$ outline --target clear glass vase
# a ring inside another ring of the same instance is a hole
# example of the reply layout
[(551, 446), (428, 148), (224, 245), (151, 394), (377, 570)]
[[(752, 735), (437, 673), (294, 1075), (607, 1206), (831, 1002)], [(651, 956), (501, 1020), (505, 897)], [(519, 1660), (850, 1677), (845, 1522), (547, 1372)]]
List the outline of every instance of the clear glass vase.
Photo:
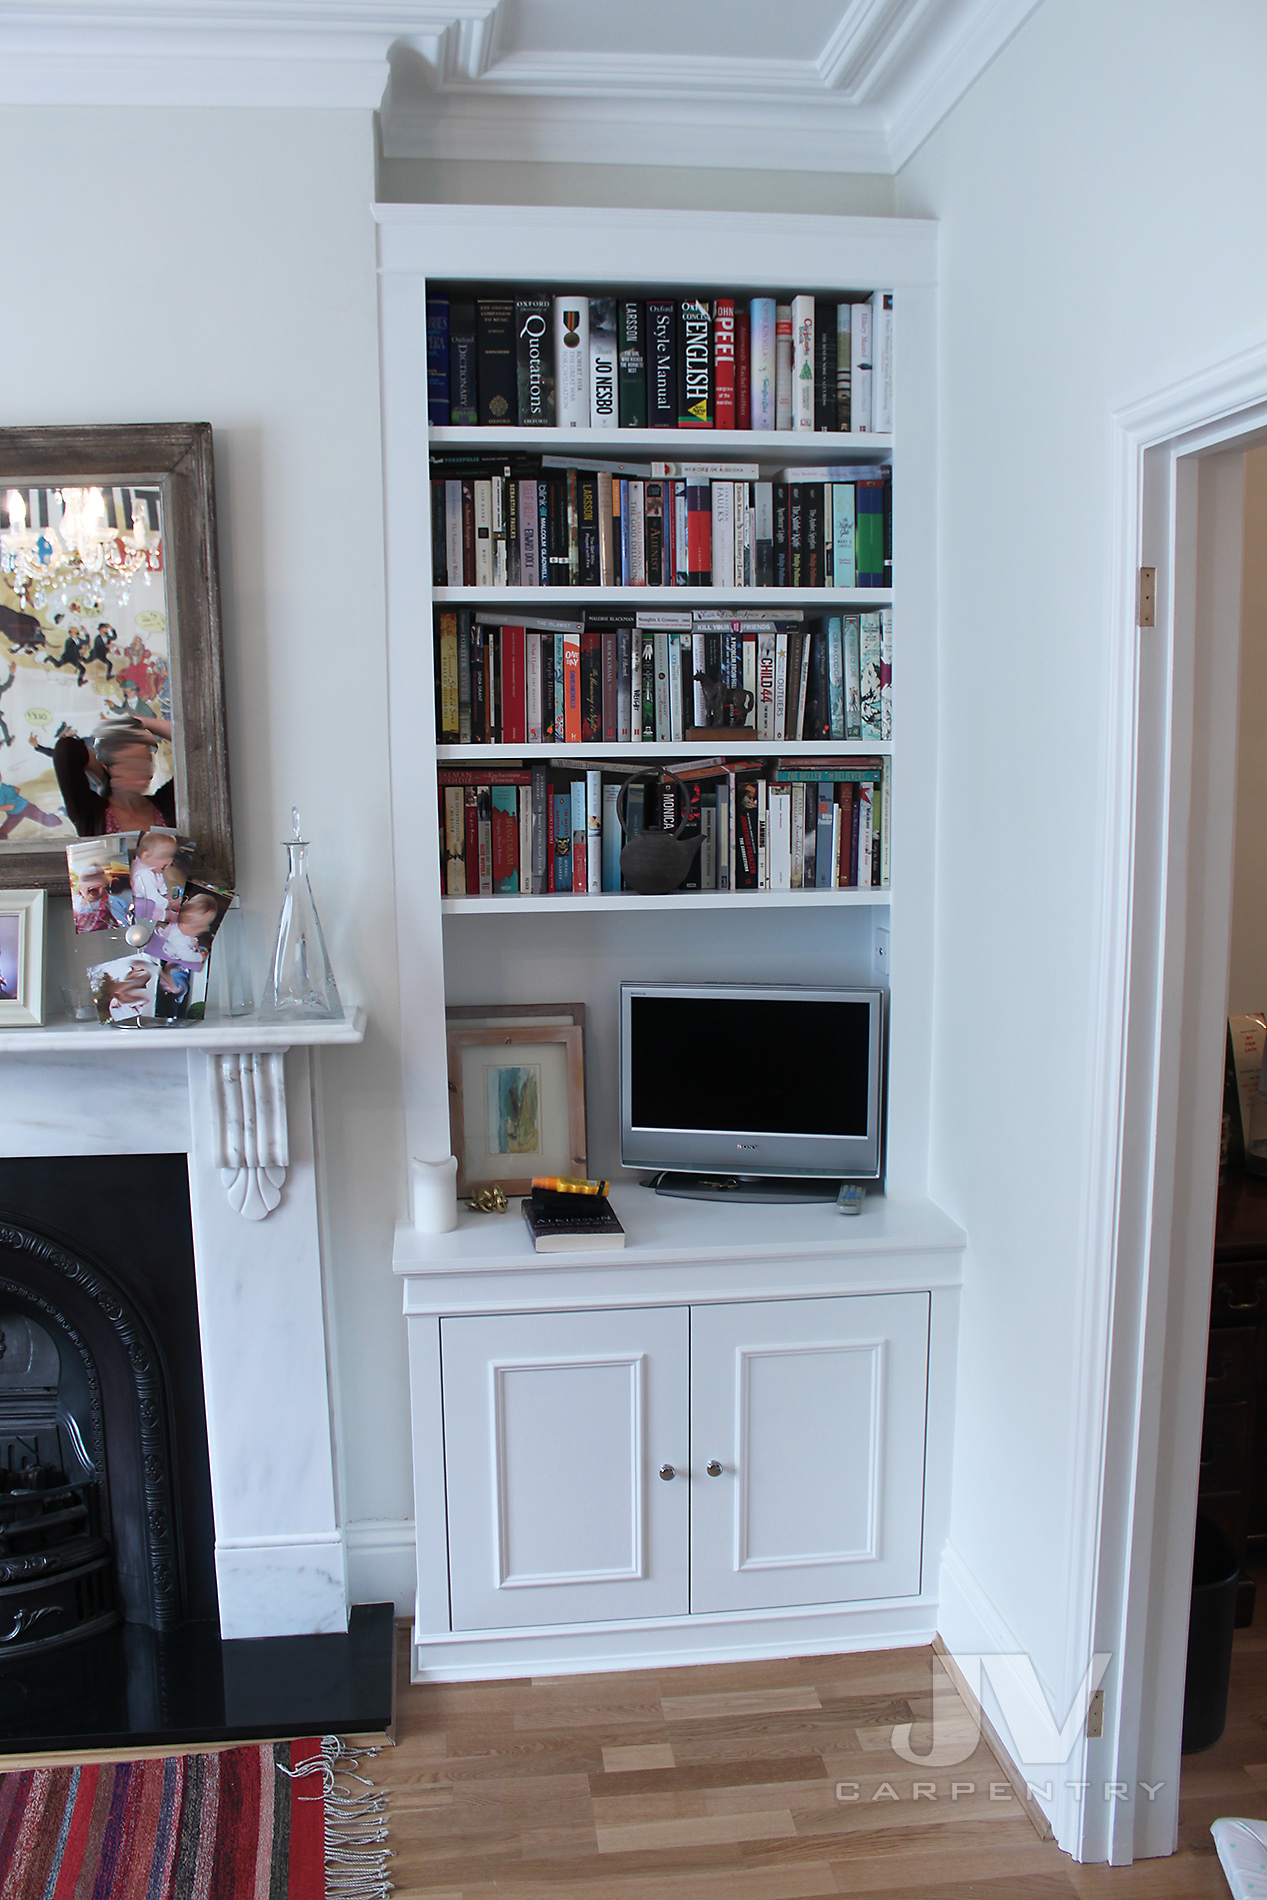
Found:
[(294, 837), (284, 843), (288, 854), (288, 866), (274, 950), (261, 1014), (287, 1019), (339, 1017), (343, 1012), (308, 877), (307, 866), (308, 841), (301, 839), (298, 810), (293, 810)]

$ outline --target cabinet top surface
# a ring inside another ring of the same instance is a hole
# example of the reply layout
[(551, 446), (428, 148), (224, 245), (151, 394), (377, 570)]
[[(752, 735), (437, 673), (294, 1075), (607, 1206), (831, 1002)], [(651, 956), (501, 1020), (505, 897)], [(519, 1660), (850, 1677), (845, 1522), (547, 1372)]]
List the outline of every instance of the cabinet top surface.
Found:
[(627, 1234), (624, 1249), (546, 1255), (534, 1253), (517, 1200), (504, 1216), (475, 1214), (459, 1204), (457, 1229), (441, 1235), (419, 1233), (408, 1223), (397, 1224), (393, 1262), (396, 1273), (408, 1276), (565, 1270), (569, 1267), (607, 1266), (614, 1270), (692, 1262), (959, 1253), (967, 1241), (962, 1229), (929, 1200), (868, 1195), (859, 1216), (843, 1216), (829, 1203), (797, 1207), (676, 1200), (633, 1185), (614, 1186), (609, 1199)]

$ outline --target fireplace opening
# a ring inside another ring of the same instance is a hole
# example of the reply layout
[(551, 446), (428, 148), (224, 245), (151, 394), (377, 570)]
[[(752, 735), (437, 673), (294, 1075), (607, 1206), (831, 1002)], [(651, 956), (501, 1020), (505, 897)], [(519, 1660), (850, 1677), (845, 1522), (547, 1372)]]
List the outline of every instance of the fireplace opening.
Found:
[(0, 1159), (0, 1677), (13, 1659), (97, 1635), (121, 1621), (165, 1634), (189, 1623), (217, 1624), (214, 1539), (186, 1158), (176, 1155)]

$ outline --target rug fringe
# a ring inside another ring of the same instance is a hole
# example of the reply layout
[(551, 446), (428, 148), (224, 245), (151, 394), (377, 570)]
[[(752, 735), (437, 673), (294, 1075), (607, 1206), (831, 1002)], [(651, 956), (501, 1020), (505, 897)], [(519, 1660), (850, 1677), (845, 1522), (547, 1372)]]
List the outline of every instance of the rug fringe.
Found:
[[(279, 1772), (295, 1780), (320, 1773), (325, 1811), (325, 1864), (327, 1900), (384, 1900), (394, 1890), (385, 1865), (394, 1852), (386, 1846), (388, 1797), (369, 1778), (358, 1773), (362, 1757), (374, 1758), (380, 1751), (376, 1748), (354, 1749), (332, 1734), (321, 1739), (321, 1755), (290, 1769), (279, 1765)], [(365, 1793), (348, 1786), (349, 1782), (358, 1782)]]

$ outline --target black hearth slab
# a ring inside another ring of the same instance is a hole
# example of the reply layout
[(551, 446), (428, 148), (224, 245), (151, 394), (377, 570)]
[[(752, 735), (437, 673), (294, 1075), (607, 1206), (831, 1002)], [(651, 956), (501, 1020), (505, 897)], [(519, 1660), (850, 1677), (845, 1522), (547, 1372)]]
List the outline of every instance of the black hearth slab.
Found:
[(97, 1638), (29, 1658), (10, 1656), (0, 1660), (0, 1756), (190, 1745), (326, 1734), (363, 1734), (387, 1731), (392, 1715), (394, 1606), (387, 1603), (353, 1607), (346, 1634), (223, 1641), (213, 1624), (186, 1624), (162, 1636), (139, 1624), (124, 1625)]

